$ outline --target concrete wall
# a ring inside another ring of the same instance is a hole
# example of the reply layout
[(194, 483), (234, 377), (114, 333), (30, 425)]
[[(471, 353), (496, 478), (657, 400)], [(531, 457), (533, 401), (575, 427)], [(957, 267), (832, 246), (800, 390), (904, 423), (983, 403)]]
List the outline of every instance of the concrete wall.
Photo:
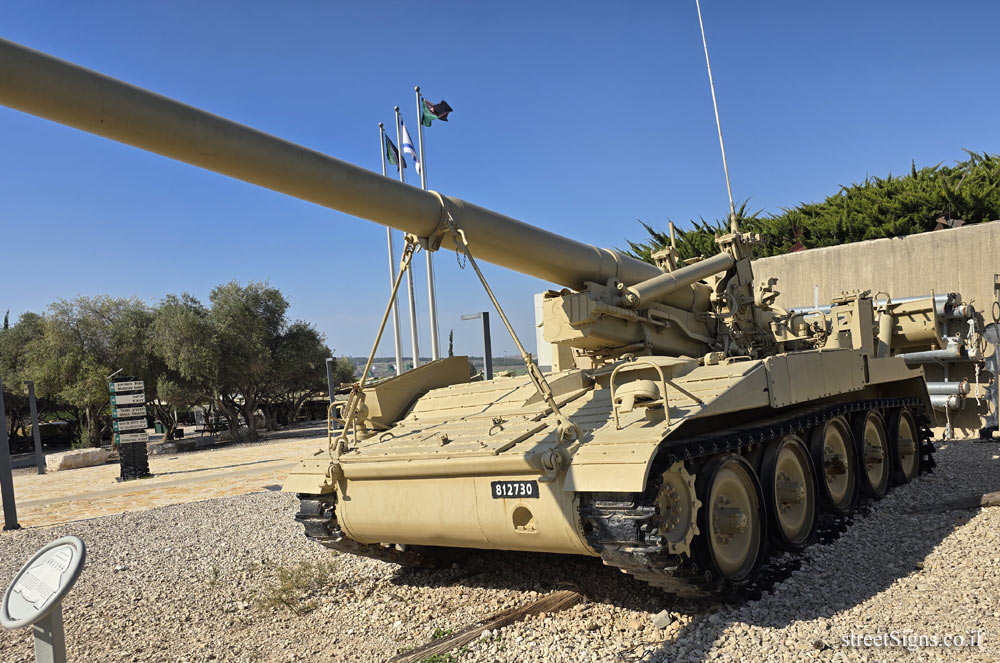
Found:
[[(898, 238), (882, 239), (806, 251), (758, 260), (753, 265), (756, 283), (765, 283), (769, 277), (777, 277), (776, 289), (781, 293), (776, 302), (780, 307), (809, 306), (814, 303), (814, 288), (818, 286), (818, 302), (822, 305), (845, 291), (867, 289), (886, 292), (897, 298), (958, 291), (965, 302), (972, 302), (988, 323), (991, 319), (991, 307), (994, 300), (994, 274), (1000, 273), (1000, 221), (979, 224)], [(965, 410), (952, 419), (959, 435), (974, 436), (981, 424), (980, 418), (988, 409), (985, 399), (977, 408), (975, 399), (969, 399)], [(976, 379), (965, 367), (956, 366), (949, 380)], [(928, 380), (944, 380), (941, 368), (929, 364), (926, 368)]]
[(784, 307), (813, 305), (814, 286), (819, 286), (819, 304), (825, 304), (845, 290), (868, 289), (887, 292), (895, 298), (946, 292), (960, 292), (965, 302), (972, 301), (987, 317), (994, 298), (993, 279), (995, 273), (1000, 273), (1000, 222), (985, 223), (897, 238), (882, 239), (805, 251), (754, 261), (754, 272), (757, 283), (764, 283), (768, 277), (778, 277), (776, 288), (781, 294), (775, 304)]

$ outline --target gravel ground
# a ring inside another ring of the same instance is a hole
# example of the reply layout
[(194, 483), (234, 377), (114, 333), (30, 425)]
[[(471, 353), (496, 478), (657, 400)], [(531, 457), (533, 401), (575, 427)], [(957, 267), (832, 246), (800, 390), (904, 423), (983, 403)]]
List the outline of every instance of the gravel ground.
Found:
[[(814, 546), (801, 558), (801, 566), (757, 600), (729, 604), (684, 601), (656, 592), (591, 558), (478, 552), (454, 568), (437, 572), (406, 570), (371, 560), (333, 554), (306, 540), (293, 520), (294, 498), (282, 493), (262, 493), (118, 515), (56, 527), (5, 533), (0, 537), (0, 584), (4, 584), (35, 549), (58, 536), (76, 534), (88, 543), (89, 557), (85, 572), (63, 605), (71, 661), (382, 661), (439, 633), (488, 617), (502, 608), (521, 605), (565, 583), (576, 582), (589, 602), (563, 613), (539, 616), (489, 634), (460, 653), (435, 659), (438, 663), (501, 661), (585, 661), (812, 660), (999, 660), (1000, 649), (1000, 508), (926, 515), (912, 514), (912, 508), (1000, 488), (1000, 444), (956, 443), (941, 446), (936, 473), (894, 491), (832, 543)], [(981, 631), (981, 647), (920, 649), (845, 647), (844, 638), (892, 632), (937, 636), (968, 633)], [(0, 662), (33, 662), (30, 631), (0, 632)]]

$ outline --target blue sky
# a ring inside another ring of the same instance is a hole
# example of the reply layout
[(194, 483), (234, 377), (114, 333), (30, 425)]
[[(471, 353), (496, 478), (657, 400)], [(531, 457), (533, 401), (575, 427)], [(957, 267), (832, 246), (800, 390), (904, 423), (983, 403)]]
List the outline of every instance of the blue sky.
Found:
[[(10, 2), (0, 5), (1, 36), (378, 171), (377, 122), (392, 123), (392, 107), (398, 104), (414, 127), (414, 83), (433, 101), (446, 99), (455, 110), (447, 124), (437, 123), (425, 133), (429, 187), (598, 246), (619, 247), (643, 234), (637, 218), (657, 225), (726, 215), (726, 196), (694, 2), (367, 2)], [(167, 293), (189, 292), (206, 300), (212, 286), (231, 280), (268, 280), (290, 298), (292, 316), (316, 323), (339, 354), (366, 355), (387, 297), (385, 231), (379, 226), (0, 107), (0, 309), (39, 311), (58, 298), (107, 293), (155, 302)], [(703, 6), (735, 197), (769, 211), (824, 197), (863, 177), (963, 159), (962, 148), (1000, 152), (997, 27), (1000, 7), (989, 2), (706, 2)], [(473, 273), (459, 270), (454, 254), (436, 253), (442, 345), (454, 328), (457, 352), (478, 353), (477, 323), (459, 321), (460, 314), (490, 308)], [(486, 273), (529, 348), (534, 346), (531, 295), (550, 286), (536, 279), (487, 265)], [(423, 354), (429, 354), (421, 258), (417, 282)], [(495, 354), (514, 353), (513, 345), (494, 323)]]

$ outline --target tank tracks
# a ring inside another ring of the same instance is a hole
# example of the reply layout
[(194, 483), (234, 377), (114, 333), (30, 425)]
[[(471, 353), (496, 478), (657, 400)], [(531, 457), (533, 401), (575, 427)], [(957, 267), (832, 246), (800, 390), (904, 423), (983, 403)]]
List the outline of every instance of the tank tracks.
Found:
[[(589, 545), (599, 553), (605, 565), (615, 567), (653, 586), (682, 597), (694, 598), (708, 596), (730, 595), (757, 596), (778, 578), (785, 576), (785, 566), (797, 566), (799, 561), (786, 555), (767, 560), (751, 584), (737, 586), (720, 577), (714, 577), (695, 546), (693, 557), (668, 554), (665, 540), (658, 536), (656, 525), (657, 509), (655, 505), (658, 482), (652, 481), (644, 493), (596, 493), (585, 496), (581, 503), (580, 514)], [(649, 476), (657, 476), (675, 461), (706, 458), (718, 453), (739, 452), (772, 439), (811, 428), (833, 417), (875, 408), (884, 410), (907, 406), (918, 406), (914, 411), (920, 433), (920, 461), (918, 473), (929, 472), (934, 466), (930, 427), (922, 417), (918, 398), (895, 398), (842, 403), (798, 412), (785, 417), (749, 424), (744, 427), (714, 432), (664, 447)], [(821, 515), (816, 525), (820, 535), (843, 530), (850, 519)]]
[(455, 557), (448, 549), (423, 546), (386, 546), (378, 544), (361, 544), (347, 537), (340, 528), (336, 520), (336, 492), (322, 495), (310, 494), (297, 494), (301, 504), (294, 518), (303, 525), (307, 538), (335, 551), (367, 557), (408, 567), (435, 568), (449, 565)]

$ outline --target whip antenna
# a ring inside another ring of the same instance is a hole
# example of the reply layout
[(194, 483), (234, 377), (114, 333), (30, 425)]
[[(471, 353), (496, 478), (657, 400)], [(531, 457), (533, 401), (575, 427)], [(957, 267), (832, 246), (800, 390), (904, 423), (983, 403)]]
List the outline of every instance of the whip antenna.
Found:
[(730, 208), (730, 231), (734, 233), (738, 232), (738, 228), (727, 163), (714, 85), (709, 58), (709, 56), (699, 0), (695, 0), (696, 4), (704, 49), (709, 80), (715, 116), (720, 144)]

